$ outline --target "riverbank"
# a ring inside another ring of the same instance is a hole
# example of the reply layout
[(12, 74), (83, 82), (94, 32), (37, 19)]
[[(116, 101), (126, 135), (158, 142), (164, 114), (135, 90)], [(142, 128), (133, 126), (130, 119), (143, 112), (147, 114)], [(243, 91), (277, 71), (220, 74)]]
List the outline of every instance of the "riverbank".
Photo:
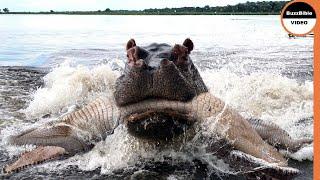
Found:
[(280, 11), (279, 13), (271, 12), (177, 12), (173, 13), (167, 12), (146, 12), (142, 11), (114, 12), (109, 12), (89, 11), (71, 11), (69, 12), (16, 12), (4, 13), (0, 13), (0, 15), (7, 15), (9, 14), (14, 15), (18, 14), (19, 15), (66, 15), (280, 15)]
[(61, 10), (56, 9), (46, 10), (38, 10), (37, 12), (23, 9), (21, 10), (14, 10), (12, 11), (5, 7), (2, 12), (4, 14), (52, 14), (75, 15), (279, 15), (281, 11), (285, 4), (290, 1), (263, 1), (261, 2), (252, 2), (240, 3), (235, 5), (219, 6), (211, 7), (207, 5), (203, 7), (190, 7), (156, 8), (152, 8), (140, 10), (113, 10), (108, 8), (101, 10), (75, 10), (77, 9), (69, 10)]

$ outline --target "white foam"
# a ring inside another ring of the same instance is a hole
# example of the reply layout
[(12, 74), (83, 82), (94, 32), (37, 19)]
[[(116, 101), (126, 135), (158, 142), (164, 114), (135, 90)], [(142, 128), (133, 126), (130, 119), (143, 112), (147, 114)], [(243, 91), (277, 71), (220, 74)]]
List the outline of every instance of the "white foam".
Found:
[(42, 119), (42, 117), (40, 120), (34, 123), (20, 123), (17, 125), (10, 125), (0, 131), (0, 139), (1, 139), (0, 143), (0, 147), (4, 147), (6, 149), (7, 155), (11, 158), (15, 156), (17, 156), (26, 151), (29, 151), (35, 148), (37, 146), (31, 145), (27, 145), (19, 146), (8, 144), (10, 136), (17, 135), (22, 132), (42, 125), (51, 121), (54, 121), (55, 119), (56, 118), (51, 119), (53, 118)]
[(104, 65), (100, 65), (90, 69), (86, 67), (79, 65), (75, 67), (72, 67), (70, 61), (67, 61), (56, 68), (55, 68), (49, 73), (44, 77), (44, 87), (40, 88), (34, 93), (33, 98), (25, 112), (29, 119), (30, 118), (38, 117), (47, 114), (53, 114), (57, 113), (66, 107), (76, 104), (83, 104), (83, 103), (91, 100), (100, 95), (104, 95), (107, 96), (111, 95), (117, 74), (117, 72), (111, 70), (110, 66)]
[[(253, 117), (274, 122), (289, 133), (294, 138), (298, 138), (313, 137), (313, 119), (302, 123), (298, 121), (304, 118), (308, 118), (313, 117), (313, 82), (307, 81), (300, 83), (297, 80), (288, 78), (279, 74), (267, 72), (258, 72), (247, 75), (239, 75), (227, 69), (221, 69), (219, 70), (207, 70), (201, 73), (207, 86), (208, 86), (213, 94), (221, 98), (238, 111), (245, 117)], [(290, 157), (298, 160), (301, 159), (313, 160), (313, 153), (310, 149), (307, 151), (302, 151)]]
[[(291, 136), (297, 138), (306, 136), (313, 137), (313, 127), (312, 123), (300, 123), (297, 121), (301, 118), (313, 116), (313, 89), (312, 82), (308, 82), (300, 83), (295, 80), (276, 74), (263, 72), (264, 73), (254, 73), (250, 75), (238, 75), (225, 69), (219, 70), (207, 70), (201, 73), (205, 82), (213, 94), (221, 98), (237, 110), (246, 117), (253, 116), (274, 122), (289, 132)], [(45, 78), (45, 86), (37, 90), (34, 94), (33, 99), (28, 107), (25, 111), (29, 117), (39, 117), (47, 113), (60, 114), (63, 108), (86, 103), (98, 96), (110, 96), (113, 91), (113, 86), (118, 73), (112, 70), (106, 65), (98, 65), (92, 68), (80, 66), (73, 67), (70, 63), (64, 63), (50, 72)], [(135, 163), (142, 159), (154, 159), (161, 160), (164, 156), (168, 156), (188, 160), (193, 158), (186, 152), (169, 149), (159, 152), (154, 144), (150, 144), (129, 135), (125, 128), (120, 126), (113, 134), (107, 137), (105, 141), (99, 142), (92, 151), (82, 155), (77, 155), (66, 160), (44, 164), (42, 167), (46, 167), (50, 170), (60, 168), (65, 168), (69, 165), (76, 165), (83, 170), (93, 170), (101, 166), (101, 173), (106, 174), (110, 173), (114, 170), (129, 167)], [(209, 162), (216, 162), (210, 166), (220, 169), (223, 172), (228, 172), (228, 166), (222, 162), (218, 161), (211, 156), (205, 156), (207, 152), (203, 149), (192, 156), (203, 157)], [(312, 145), (309, 147), (301, 150), (289, 157), (299, 160), (307, 159), (311, 161), (313, 156)], [(21, 128), (17, 129), (7, 129), (1, 132), (1, 137), (7, 136), (16, 132), (21, 132)], [(18, 154), (13, 150), (7, 149), (14, 154)]]
[(307, 160), (312, 161), (313, 161), (313, 145), (309, 145), (305, 147), (304, 147), (297, 151), (298, 152), (288, 154), (289, 157), (296, 160), (301, 161)]
[[(163, 162), (167, 156), (168, 157), (172, 158), (171, 163), (188, 162), (192, 163), (193, 159), (196, 157), (205, 161), (215, 169), (225, 173), (231, 173), (229, 170), (229, 166), (222, 161), (218, 159), (212, 154), (205, 151), (206, 146), (200, 147), (196, 147), (191, 143), (183, 144), (177, 146), (177, 144), (169, 144), (164, 147), (159, 145), (157, 142), (151, 142), (136, 138), (128, 134), (127, 129), (124, 125), (120, 125), (114, 132), (114, 133), (107, 137), (105, 141), (98, 142), (92, 150), (82, 155), (77, 155), (63, 161), (58, 161), (45, 164), (37, 168), (45, 168), (50, 171), (53, 170), (64, 169), (71, 165), (75, 165), (84, 171), (91, 171), (101, 167), (101, 174), (112, 174), (113, 171), (119, 169), (124, 169), (132, 167), (137, 163), (150, 161)], [(194, 138), (195, 142), (196, 141), (201, 139)], [(186, 146), (189, 148), (181, 148)], [(196, 151), (192, 148), (198, 149)]]
[(92, 170), (101, 167), (101, 173), (106, 174), (110, 173), (116, 169), (124, 168), (138, 162), (139, 158), (151, 158), (154, 153), (152, 147), (142, 141), (140, 141), (127, 133), (125, 126), (121, 126), (115, 130), (114, 134), (110, 135), (105, 141), (98, 143), (94, 149), (83, 156), (79, 157), (79, 161), (78, 167), (83, 170)]

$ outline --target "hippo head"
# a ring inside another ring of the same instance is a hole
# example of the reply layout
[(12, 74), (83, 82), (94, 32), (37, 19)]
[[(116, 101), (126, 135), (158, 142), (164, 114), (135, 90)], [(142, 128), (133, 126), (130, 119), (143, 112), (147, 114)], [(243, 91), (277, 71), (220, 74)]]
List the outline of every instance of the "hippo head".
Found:
[[(185, 103), (189, 101), (200, 93), (208, 91), (198, 71), (192, 61), (190, 55), (194, 47), (193, 42), (188, 38), (181, 44), (177, 44), (173, 46), (166, 44), (162, 44), (154, 43), (148, 46), (137, 46), (134, 39), (129, 40), (126, 45), (127, 55), (127, 59), (126, 66), (122, 75), (116, 80), (116, 90), (114, 94), (115, 100), (118, 107), (126, 107), (134, 104), (137, 106), (145, 101), (175, 101)], [(124, 120), (128, 126), (129, 132), (133, 132), (134, 135), (144, 135), (152, 137), (168, 138), (180, 132), (179, 128), (188, 124), (187, 116), (176, 111), (174, 107), (164, 110), (160, 110), (155, 107), (146, 107), (144, 112), (132, 112), (130, 115), (130, 121)]]

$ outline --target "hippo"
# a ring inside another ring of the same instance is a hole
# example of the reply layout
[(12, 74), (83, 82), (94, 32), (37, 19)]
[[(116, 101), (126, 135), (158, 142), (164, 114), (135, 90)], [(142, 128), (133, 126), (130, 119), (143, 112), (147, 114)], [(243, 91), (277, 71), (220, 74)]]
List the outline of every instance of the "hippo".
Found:
[(38, 146), (33, 151), (23, 153), (18, 160), (4, 167), (3, 172), (9, 174), (15, 172), (32, 165), (61, 156), (71, 156), (77, 153), (88, 151), (93, 148), (95, 142), (102, 141), (109, 135), (122, 123), (127, 129), (130, 135), (154, 141), (169, 142), (178, 137), (182, 136), (187, 129), (195, 129), (194, 127), (209, 122), (215, 125), (209, 129), (214, 135), (210, 144), (211, 150), (215, 152), (218, 157), (229, 163), (232, 167), (252, 172), (258, 177), (270, 177), (280, 179), (290, 179), (299, 174), (299, 170), (288, 166), (287, 160), (278, 150), (283, 149), (293, 152), (305, 145), (314, 142), (310, 138), (292, 139), (289, 134), (274, 123), (252, 118), (248, 119), (244, 118), (234, 109), (222, 100), (210, 93), (201, 76), (190, 56), (195, 44), (188, 37), (183, 43), (172, 46), (162, 43), (154, 43), (147, 46), (138, 46), (133, 38), (126, 43), (127, 58), (126, 65), (121, 75), (116, 81), (113, 97), (101, 97), (81, 108), (63, 116), (53, 121), (10, 137), (8, 143), (15, 145), (23, 145), (30, 144)]

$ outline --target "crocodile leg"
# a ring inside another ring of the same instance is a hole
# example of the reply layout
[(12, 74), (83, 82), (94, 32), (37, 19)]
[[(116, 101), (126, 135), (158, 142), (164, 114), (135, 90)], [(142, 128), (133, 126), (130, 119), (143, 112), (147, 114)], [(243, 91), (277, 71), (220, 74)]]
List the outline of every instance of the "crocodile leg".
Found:
[(282, 129), (277, 125), (271, 122), (267, 122), (259, 119), (255, 119), (251, 118), (246, 120), (248, 120), (248, 121), (251, 125), (258, 133), (262, 138), (270, 144), (278, 148), (285, 149), (290, 150), (288, 151), (294, 152), (300, 149), (303, 145), (312, 143), (313, 139), (310, 138), (294, 139), (284, 130)]
[(10, 144), (19, 145), (23, 145), (30, 144), (40, 146), (58, 146), (64, 148), (67, 152), (71, 153), (75, 153), (81, 151), (87, 150), (89, 147), (89, 145), (79, 138), (76, 135), (70, 127), (65, 125), (55, 125), (53, 126), (46, 126), (28, 130), (16, 136), (14, 136), (10, 137), (9, 142)]

